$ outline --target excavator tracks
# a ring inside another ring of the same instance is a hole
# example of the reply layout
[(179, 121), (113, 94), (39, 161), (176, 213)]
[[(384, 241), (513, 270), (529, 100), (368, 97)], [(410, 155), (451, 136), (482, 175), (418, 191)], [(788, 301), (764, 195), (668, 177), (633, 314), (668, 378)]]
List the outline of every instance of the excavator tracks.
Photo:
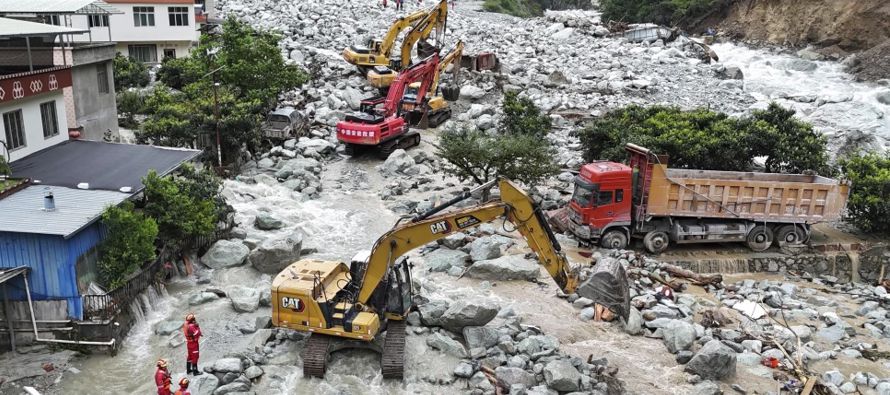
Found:
[(405, 348), (406, 328), (406, 322), (402, 321), (388, 320), (386, 336), (382, 356), (381, 364), (383, 377), (386, 379), (396, 379), (401, 380), (404, 375)]
[(304, 377), (316, 377), (323, 378), (325, 374), (331, 338), (330, 336), (314, 333), (309, 338), (305, 346), (303, 356), (303, 373)]

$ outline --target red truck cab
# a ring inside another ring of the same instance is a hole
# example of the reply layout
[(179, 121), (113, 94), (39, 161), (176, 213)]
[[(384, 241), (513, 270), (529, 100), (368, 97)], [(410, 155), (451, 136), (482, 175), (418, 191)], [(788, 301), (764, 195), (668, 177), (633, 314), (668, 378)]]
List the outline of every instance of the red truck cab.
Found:
[(624, 164), (605, 161), (598, 161), (581, 166), (579, 174), (575, 178), (575, 189), (569, 205), (569, 215), (571, 231), (581, 240), (600, 240), (603, 247), (612, 248), (624, 248), (630, 239), (632, 188), (632, 169)]

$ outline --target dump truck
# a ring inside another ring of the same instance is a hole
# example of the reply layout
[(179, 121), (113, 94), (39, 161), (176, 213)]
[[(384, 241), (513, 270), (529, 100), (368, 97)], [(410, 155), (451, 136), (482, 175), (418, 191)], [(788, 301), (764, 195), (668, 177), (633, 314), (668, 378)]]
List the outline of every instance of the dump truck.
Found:
[(624, 249), (633, 238), (642, 239), (645, 249), (656, 254), (666, 250), (671, 243), (745, 242), (753, 251), (764, 251), (774, 243), (780, 246), (802, 244), (808, 241), (812, 224), (840, 219), (848, 198), (849, 186), (847, 182), (814, 175), (677, 169), (668, 168), (668, 158), (633, 144), (626, 144), (630, 165), (605, 161), (599, 161), (583, 165), (574, 180), (574, 192), (568, 207), (568, 229), (582, 242), (597, 243), (606, 248)]

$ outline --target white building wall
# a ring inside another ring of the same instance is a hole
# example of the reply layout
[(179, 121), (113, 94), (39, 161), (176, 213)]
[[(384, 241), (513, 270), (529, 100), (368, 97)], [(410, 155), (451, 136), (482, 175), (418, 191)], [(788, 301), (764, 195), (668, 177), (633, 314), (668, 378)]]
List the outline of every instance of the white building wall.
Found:
[[(8, 160), (15, 161), (38, 151), (68, 140), (68, 125), (65, 106), (65, 101), (61, 91), (49, 93), (0, 105), (0, 140), (6, 142), (6, 126), (3, 120), (2, 114), (20, 109), (22, 110), (23, 122), (25, 137), (25, 146), (10, 151)], [(55, 101), (59, 133), (49, 138), (44, 138), (40, 108), (40, 104), (51, 101)], [(5, 153), (0, 146), (0, 155)]]

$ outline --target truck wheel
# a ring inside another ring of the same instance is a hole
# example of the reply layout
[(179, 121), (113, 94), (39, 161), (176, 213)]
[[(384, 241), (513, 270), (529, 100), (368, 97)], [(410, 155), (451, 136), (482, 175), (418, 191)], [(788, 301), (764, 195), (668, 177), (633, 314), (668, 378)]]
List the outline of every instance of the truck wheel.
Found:
[(758, 225), (751, 230), (747, 236), (746, 240), (748, 247), (754, 251), (763, 251), (769, 248), (773, 241), (774, 235), (770, 228), (762, 225)]
[(614, 249), (622, 249), (626, 248), (628, 240), (624, 232), (617, 230), (611, 230), (604, 235), (601, 240), (601, 245), (603, 248)]
[(655, 254), (659, 254), (665, 250), (666, 250), (669, 244), (669, 237), (667, 233), (662, 231), (654, 231), (647, 233), (644, 237), (644, 243), (645, 247), (650, 253)]
[(778, 229), (776, 240), (778, 246), (793, 245), (799, 245), (805, 242), (807, 238), (806, 230), (803, 225), (784, 225)]

